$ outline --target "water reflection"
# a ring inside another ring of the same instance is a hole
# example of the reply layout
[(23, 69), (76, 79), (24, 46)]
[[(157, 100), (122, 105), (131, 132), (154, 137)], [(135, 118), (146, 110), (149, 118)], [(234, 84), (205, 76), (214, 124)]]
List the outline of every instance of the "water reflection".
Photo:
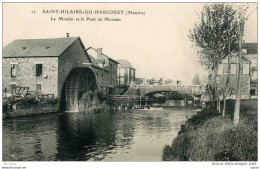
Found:
[(89, 114), (81, 113), (62, 113), (49, 115), (12, 119), (3, 121), (3, 161), (28, 161), (32, 160), (37, 161), (51, 161), (55, 160), (70, 161), (97, 161), (101, 160), (112, 161), (160, 161), (164, 144), (171, 144), (172, 140), (177, 134), (182, 123), (196, 112), (195, 110), (181, 109), (175, 110), (139, 110), (116, 112), (105, 112)]
[(71, 160), (78, 160), (82, 161), (87, 160), (101, 160), (105, 158), (107, 154), (111, 152), (111, 150), (118, 146), (124, 146), (130, 144), (133, 136), (134, 128), (133, 122), (134, 118), (131, 118), (131, 113), (117, 113), (117, 115), (111, 111), (110, 113), (98, 113), (94, 114), (76, 113), (65, 113), (60, 116), (59, 119), (58, 141), (57, 146), (58, 144), (57, 151), (58, 149), (57, 159), (62, 160), (70, 161)]
[(24, 118), (12, 119), (3, 121), (3, 133), (2, 137), (3, 147), (2, 154), (3, 152), (3, 161), (20, 161), (24, 160), (29, 161), (36, 160), (34, 161), (47, 160), (55, 160), (54, 154), (58, 153), (57, 152), (56, 145), (56, 127), (57, 115), (49, 115), (45, 116), (35, 116), (28, 118)]

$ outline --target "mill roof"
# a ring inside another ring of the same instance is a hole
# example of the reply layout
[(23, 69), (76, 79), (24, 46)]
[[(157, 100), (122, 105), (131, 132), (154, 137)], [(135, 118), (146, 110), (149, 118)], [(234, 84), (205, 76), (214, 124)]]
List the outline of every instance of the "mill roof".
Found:
[(60, 56), (72, 43), (78, 39), (79, 39), (84, 49), (84, 46), (80, 39), (80, 37), (67, 37), (65, 38), (60, 38), (40, 39), (21, 39), (15, 40), (13, 41), (3, 48), (3, 57), (41, 57), (56, 56)]

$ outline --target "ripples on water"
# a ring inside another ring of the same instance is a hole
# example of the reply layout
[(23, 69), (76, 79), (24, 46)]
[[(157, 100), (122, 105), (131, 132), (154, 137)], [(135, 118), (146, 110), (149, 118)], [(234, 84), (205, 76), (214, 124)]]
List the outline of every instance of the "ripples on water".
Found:
[(59, 160), (66, 161), (98, 161), (102, 160), (109, 161), (161, 161), (162, 151), (165, 144), (171, 144), (174, 137), (176, 137), (181, 125), (188, 118), (195, 114), (196, 110), (186, 109), (174, 109), (170, 110), (134, 110), (119, 112), (106, 112), (90, 114), (76, 113), (62, 113), (45, 115), (5, 120), (3, 122), (3, 161), (48, 161)]

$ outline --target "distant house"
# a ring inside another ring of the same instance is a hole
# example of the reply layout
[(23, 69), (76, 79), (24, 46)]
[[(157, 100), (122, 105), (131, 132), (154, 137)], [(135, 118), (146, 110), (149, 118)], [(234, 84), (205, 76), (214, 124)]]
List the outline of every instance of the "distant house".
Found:
[(257, 65), (258, 57), (258, 44), (256, 43), (246, 43), (242, 45), (243, 51), (243, 52), (246, 58), (251, 62), (250, 71), (250, 77), (251, 75), (250, 82), (250, 95), (257, 95), (258, 79), (258, 63)]
[[(251, 63), (244, 55), (242, 58), (242, 93), (241, 98), (244, 99), (248, 99), (250, 95), (250, 67)], [(237, 86), (238, 70), (239, 66), (238, 57), (237, 55), (233, 55), (231, 58), (231, 63), (230, 80), (229, 84), (230, 88), (230, 95), (227, 96), (228, 99), (235, 99), (236, 97)], [(223, 60), (222, 60), (218, 67), (217, 77), (217, 81), (219, 88), (220, 89), (225, 87), (226, 85), (226, 81), (228, 73), (228, 63), (227, 58)], [(215, 76), (213, 72), (211, 77)], [(222, 95), (220, 95), (220, 98), (222, 98)]]
[(93, 63), (92, 67), (93, 66), (100, 70), (95, 70), (98, 85), (101, 91), (102, 89), (103, 93), (112, 94), (114, 90), (117, 86), (118, 85), (117, 78), (118, 62), (114, 60), (113, 59), (102, 52), (102, 48), (97, 48), (97, 49), (90, 47), (89, 47), (86, 51), (88, 55)]
[(133, 82), (135, 82), (135, 70), (136, 70), (131, 64), (128, 60), (117, 60), (118, 63), (119, 61), (118, 70), (117, 77), (118, 81), (118, 85), (121, 86), (131, 86), (129, 85)]
[(136, 85), (140, 85), (145, 83), (145, 78), (135, 78), (135, 83)]

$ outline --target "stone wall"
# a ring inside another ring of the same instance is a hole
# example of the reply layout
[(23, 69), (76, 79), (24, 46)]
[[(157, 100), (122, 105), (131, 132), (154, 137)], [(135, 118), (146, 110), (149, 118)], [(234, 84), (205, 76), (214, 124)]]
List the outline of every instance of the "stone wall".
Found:
[[(22, 58), (3, 58), (3, 71), (2, 73), (3, 77), (3, 81), (2, 86), (4, 91), (5, 88), (10, 91), (10, 85), (12, 84), (16, 84), (16, 86), (27, 87), (29, 87), (29, 91), (36, 91), (36, 83), (41, 84), (41, 90), (43, 94), (54, 94), (54, 96), (57, 96), (58, 94), (57, 88), (58, 84), (57, 82), (58, 78), (58, 57), (30, 57), (26, 58), (24, 57)], [(36, 77), (36, 64), (42, 64), (42, 77)], [(15, 77), (11, 77), (11, 65), (13, 64), (17, 64), (17, 76)]]
[(82, 63), (90, 63), (90, 61), (86, 55), (85, 56), (84, 50), (79, 40), (77, 40), (59, 57), (58, 66), (58, 93), (60, 97), (61, 95), (61, 91), (65, 81), (68, 75), (73, 68), (78, 67), (82, 67), (87, 66)]
[(111, 79), (110, 84), (115, 87), (118, 85), (117, 76), (117, 72), (118, 64), (115, 62), (111, 60), (110, 61), (111, 66), (112, 64), (112, 68), (108, 69), (111, 71), (109, 71), (110, 79), (110, 81)]
[(10, 118), (26, 116), (36, 115), (52, 113), (55, 113), (59, 111), (59, 103), (54, 104), (40, 103), (33, 105), (27, 106), (19, 105), (19, 103), (17, 104), (15, 104), (10, 107), (3, 112), (3, 117), (6, 118)]
[(105, 96), (107, 93), (107, 91), (110, 84), (111, 86), (111, 80), (109, 72), (106, 71), (102, 69), (93, 67), (92, 71), (93, 70), (94, 71), (96, 79), (97, 86), (99, 91), (103, 91), (102, 92)]

